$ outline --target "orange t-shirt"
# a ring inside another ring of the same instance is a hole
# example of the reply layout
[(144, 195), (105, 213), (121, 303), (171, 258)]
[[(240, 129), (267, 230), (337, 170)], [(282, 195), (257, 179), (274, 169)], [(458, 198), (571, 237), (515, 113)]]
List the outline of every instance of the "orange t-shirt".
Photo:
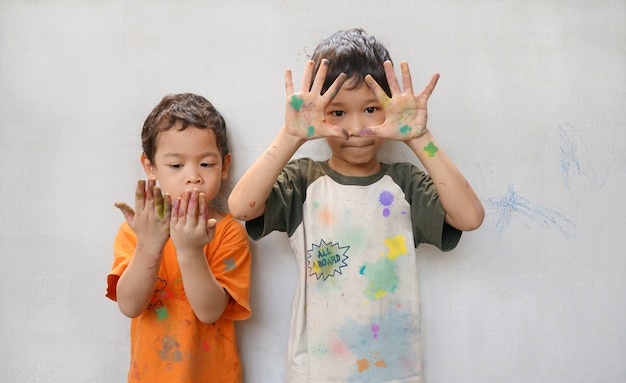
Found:
[[(175, 248), (170, 238), (165, 245), (157, 284), (147, 309), (139, 316), (132, 319), (130, 332), (131, 346), (131, 360), (128, 381), (149, 383), (166, 382), (242, 382), (242, 370), (235, 332), (234, 320), (245, 320), (250, 316), (249, 295), (251, 254), (247, 234), (244, 227), (231, 216), (227, 215), (217, 223), (214, 239), (205, 248), (205, 254), (213, 274), (230, 295), (231, 299), (219, 320), (213, 324), (204, 324), (198, 320), (186, 298), (182, 277), (177, 261)], [(107, 297), (116, 301), (116, 283), (134, 255), (137, 241), (134, 232), (126, 222), (121, 226), (114, 243), (114, 260), (112, 270), (108, 277)]]

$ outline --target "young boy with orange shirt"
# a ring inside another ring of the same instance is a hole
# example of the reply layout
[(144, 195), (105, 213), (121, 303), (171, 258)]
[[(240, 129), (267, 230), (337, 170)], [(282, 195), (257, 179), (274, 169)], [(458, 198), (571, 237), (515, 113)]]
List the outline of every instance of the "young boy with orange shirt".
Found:
[(230, 215), (222, 212), (212, 203), (228, 176), (231, 158), (228, 147), (225, 120), (207, 99), (194, 94), (178, 94), (164, 97), (147, 118), (142, 131), (143, 152), (141, 162), (148, 181), (140, 180), (137, 185), (134, 210), (124, 202), (115, 203), (126, 219), (115, 238), (113, 267), (108, 277), (107, 297), (117, 301), (120, 311), (131, 319), (131, 360), (128, 382), (242, 382), (242, 370), (233, 321), (249, 318), (250, 252), (248, 238), (243, 226)]

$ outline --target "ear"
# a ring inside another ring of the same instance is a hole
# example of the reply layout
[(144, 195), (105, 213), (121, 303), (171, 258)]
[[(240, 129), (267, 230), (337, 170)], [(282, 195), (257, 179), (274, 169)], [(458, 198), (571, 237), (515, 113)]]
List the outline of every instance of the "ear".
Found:
[(157, 178), (157, 172), (156, 168), (150, 160), (142, 153), (141, 158), (141, 163), (147, 178), (156, 180)]
[(228, 153), (224, 156), (222, 166), (222, 175), (221, 179), (224, 180), (228, 178), (231, 161), (231, 155), (232, 154)]

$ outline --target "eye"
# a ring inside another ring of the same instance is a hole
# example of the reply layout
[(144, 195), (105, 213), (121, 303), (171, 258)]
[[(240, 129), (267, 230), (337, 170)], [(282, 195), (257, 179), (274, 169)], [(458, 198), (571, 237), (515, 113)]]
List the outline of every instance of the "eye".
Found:
[(335, 117), (341, 117), (345, 115), (345, 112), (344, 111), (336, 110), (338, 111), (333, 111), (329, 113)]
[(171, 167), (169, 168), (178, 169), (182, 167), (182, 165), (180, 164), (170, 164), (167, 166)]
[(201, 163), (200, 166), (204, 168), (211, 168), (215, 166), (217, 164), (207, 163)]
[(378, 109), (377, 107), (369, 107), (365, 108), (364, 112), (367, 114), (371, 114), (375, 113)]

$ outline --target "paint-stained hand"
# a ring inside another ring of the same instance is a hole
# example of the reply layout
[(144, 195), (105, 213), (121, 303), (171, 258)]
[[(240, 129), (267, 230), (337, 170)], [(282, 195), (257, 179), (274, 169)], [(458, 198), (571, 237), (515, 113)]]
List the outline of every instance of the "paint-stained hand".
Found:
[(191, 191), (187, 191), (181, 196), (175, 200), (172, 209), (171, 228), (170, 235), (179, 255), (189, 255), (196, 256), (203, 255), (203, 248), (214, 238), (216, 219), (208, 219), (208, 202), (205, 194), (195, 189)]
[(160, 255), (163, 248), (169, 237), (171, 210), (172, 206), (170, 197), (167, 195), (163, 195), (155, 180), (148, 180), (147, 185), (145, 180), (138, 180), (135, 196), (135, 209), (131, 208), (126, 202), (116, 202), (115, 205), (123, 214), (126, 220), (137, 236), (138, 243), (151, 253)]
[(317, 72), (311, 87), (311, 80), (315, 65), (315, 61), (309, 60), (305, 68), (300, 91), (295, 93), (291, 71), (287, 70), (285, 74), (285, 85), (287, 97), (286, 102), (285, 127), (290, 134), (301, 139), (307, 140), (331, 136), (347, 137), (347, 133), (338, 126), (330, 124), (325, 118), (325, 110), (341, 88), (346, 76), (342, 72), (325, 93), (321, 94), (327, 71), (328, 61), (324, 59)]
[(386, 77), (390, 87), (392, 98), (388, 96), (370, 74), (366, 76), (365, 81), (382, 105), (386, 113), (386, 119), (381, 125), (361, 130), (361, 135), (379, 136), (388, 139), (400, 141), (407, 141), (421, 136), (427, 132), (427, 102), (435, 87), (439, 78), (439, 74), (434, 74), (429, 82), (420, 94), (415, 95), (413, 90), (411, 77), (408, 63), (404, 61), (400, 62), (402, 77), (403, 91), (400, 87), (391, 62), (387, 60), (384, 64)]

